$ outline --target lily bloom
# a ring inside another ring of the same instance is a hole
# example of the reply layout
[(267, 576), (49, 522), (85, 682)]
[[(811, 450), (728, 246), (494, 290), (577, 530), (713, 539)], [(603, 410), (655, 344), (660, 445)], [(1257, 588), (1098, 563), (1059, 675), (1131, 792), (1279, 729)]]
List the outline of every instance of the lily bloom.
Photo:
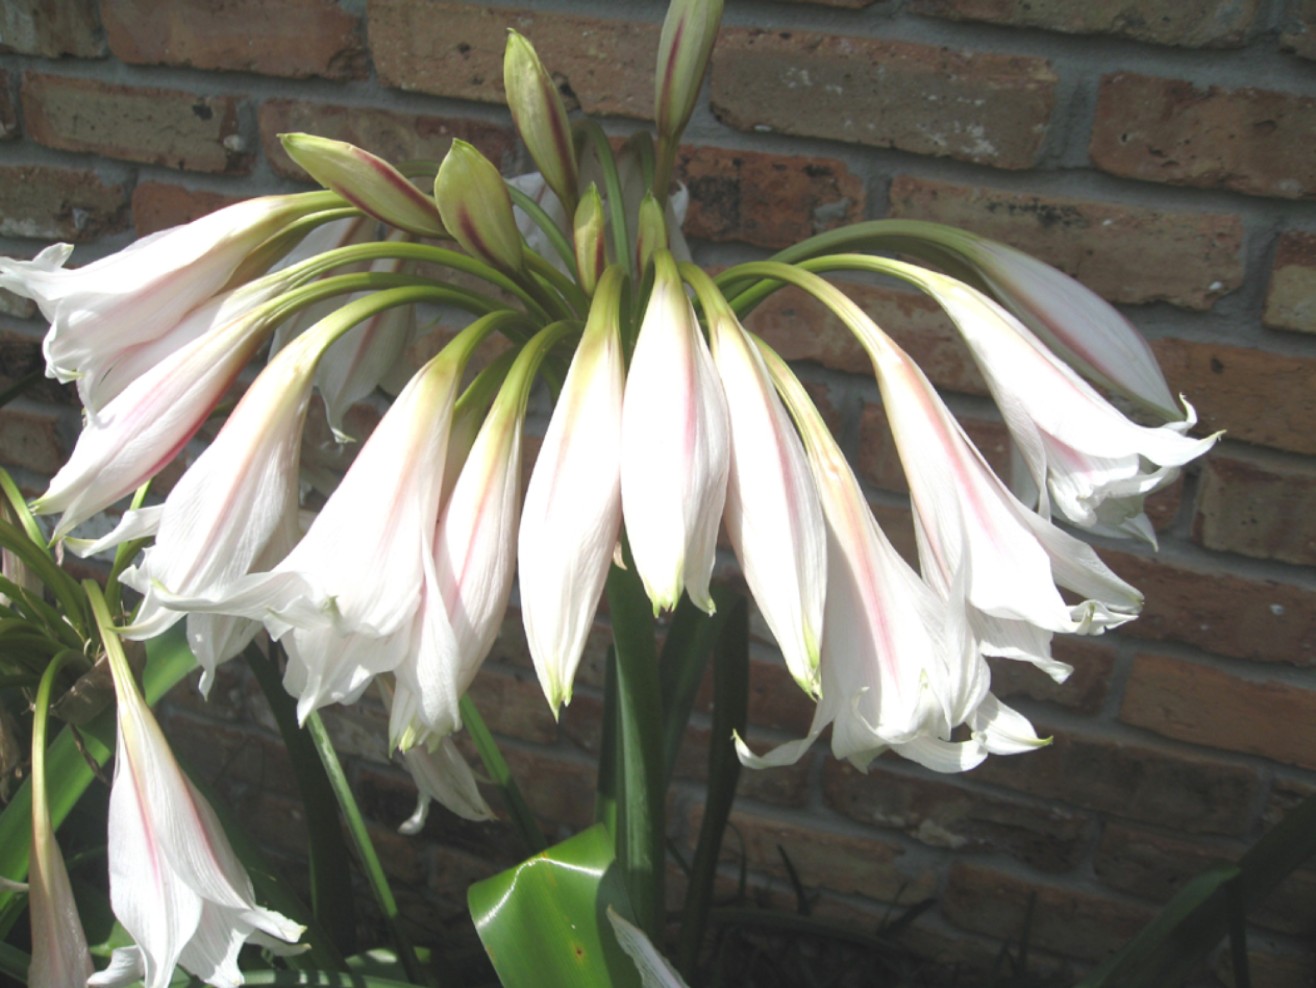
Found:
[(891, 263), (907, 270), (909, 278), (929, 292), (946, 310), (973, 352), (1036, 486), (1041, 514), (1048, 518), (1052, 503), (1066, 519), (1077, 525), (1106, 534), (1135, 534), (1154, 544), (1155, 537), (1141, 506), (1146, 495), (1170, 483), (1180, 467), (1205, 453), (1219, 436), (1196, 439), (1183, 435), (1197, 420), (1189, 405), (1185, 420), (1154, 428), (1137, 425), (1124, 416), (1000, 305), (955, 279), (909, 265)]
[(588, 320), (549, 423), (527, 489), (517, 542), (521, 611), (529, 648), (540, 683), (553, 712), (570, 702), (574, 678), (614, 554), (621, 523), (620, 455), (622, 399), (625, 379), (617, 312), (622, 275), (617, 267), (608, 269), (599, 285)]
[[(886, 748), (937, 771), (954, 772), (974, 767), (991, 753), (1009, 754), (1043, 744), (1023, 718), (999, 704), (989, 693), (990, 675), (968, 625), (960, 583), (952, 586), (947, 596), (934, 591), (900, 557), (874, 519), (846, 459), (797, 380), (775, 354), (761, 350), (801, 432), (827, 523), (827, 588), (821, 661), (821, 696), (808, 735), (762, 756), (754, 756), (742, 741), (737, 743), (742, 761), (755, 768), (796, 762), (830, 723), (833, 753), (863, 769)], [(951, 741), (952, 730), (967, 723), (972, 733), (966, 741)]]
[(778, 643), (793, 677), (811, 696), (819, 693), (819, 650), (823, 635), (828, 549), (822, 508), (804, 450), (758, 351), (716, 288), (709, 283), (700, 293), (707, 315), (714, 363), (726, 397), (730, 430), (730, 460), (724, 520), (726, 529), (751, 592)]
[(77, 380), (83, 403), (94, 412), (111, 398), (100, 389), (100, 379), (125, 351), (169, 334), (187, 314), (223, 289), (254, 249), (296, 219), (330, 204), (324, 193), (306, 195), (261, 197), (237, 203), (181, 226), (146, 236), (116, 253), (74, 270), (62, 267), (73, 249), (65, 243), (48, 248), (30, 262), (0, 259), (0, 286), (35, 301), (52, 327), (44, 342), (48, 376), (64, 382)]
[(728, 472), (729, 433), (727, 404), (706, 343), (670, 252), (661, 250), (655, 253), (655, 280), (632, 357), (623, 398), (621, 481), (623, 518), (636, 568), (656, 612), (676, 607), (683, 589), (704, 612), (713, 613), (714, 605), (708, 589), (716, 548), (716, 537), (725, 502)]
[(117, 640), (105, 633), (117, 701), (117, 734), (115, 767), (108, 814), (108, 849), (111, 903), (115, 916), (135, 941), (132, 947), (116, 948), (111, 966), (87, 982), (94, 986), (120, 985), (143, 978), (146, 988), (167, 988), (177, 964), (209, 984), (225, 988), (243, 984), (236, 957), (248, 941), (275, 948), (297, 943), (304, 928), (276, 912), (256, 905), (250, 879), (233, 851), (212, 808), (180, 770), (159, 727), (138, 690)]

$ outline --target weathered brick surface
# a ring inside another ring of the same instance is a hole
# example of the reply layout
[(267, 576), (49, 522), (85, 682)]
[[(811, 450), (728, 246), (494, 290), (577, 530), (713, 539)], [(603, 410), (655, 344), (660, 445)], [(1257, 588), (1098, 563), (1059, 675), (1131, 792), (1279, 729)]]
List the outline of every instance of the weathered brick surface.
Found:
[(39, 143), (62, 150), (100, 154), (114, 158), (186, 170), (217, 173), (245, 173), (250, 167), (250, 155), (245, 152), (238, 125), (238, 102), (232, 97), (151, 88), (109, 85), (97, 80), (28, 72), (23, 77), (22, 96), (27, 133)]
[(1117, 657), (1108, 643), (1098, 643), (1076, 636), (1056, 636), (1052, 644), (1054, 657), (1073, 666), (1074, 671), (1064, 683), (1058, 683), (1027, 662), (1001, 658), (991, 659), (992, 692), (1007, 703), (1018, 696), (1063, 707), (1085, 714), (1094, 714), (1100, 710), (1110, 690)]
[(32, 238), (45, 241), (60, 240), (74, 242), (92, 241), (103, 235), (125, 229), (128, 203), (127, 191), (123, 186), (104, 181), (92, 171), (40, 166), (0, 166), (0, 236)]
[[(801, 808), (808, 803), (810, 788), (810, 759), (804, 758), (795, 765), (761, 770), (741, 768), (737, 789), (738, 797), (782, 807)], [(688, 728), (675, 760), (674, 773), (676, 778), (706, 784), (711, 732), (703, 727)], [(750, 744), (758, 751), (768, 747), (751, 732)], [(731, 743), (725, 737), (721, 743)]]
[(1316, 0), (1290, 0), (1286, 7), (1280, 43), (1281, 50), (1309, 59), (1316, 59)]
[[(939, 903), (944, 914), (959, 926), (1004, 939), (1018, 941), (1026, 935), (1030, 947), (1055, 950), (1067, 956), (1098, 960), (1117, 949), (1153, 917), (1153, 910), (1095, 893), (1041, 884), (986, 866), (958, 861), (950, 867), (946, 889)], [(1035, 894), (1036, 900), (1030, 918), (1030, 900)]]
[(95, 0), (6, 0), (0, 7), (0, 51), (52, 58), (67, 56), (82, 58), (96, 58), (105, 54), (105, 46)]
[(1218, 343), (1201, 343), (1183, 339), (1158, 339), (1151, 345), (1173, 391), (1184, 394), (1197, 410), (1200, 418), (1199, 433), (1226, 429), (1229, 438), (1310, 455), (1316, 451), (1316, 359)]
[[(898, 843), (826, 830), (808, 824), (765, 817), (750, 811), (735, 811), (730, 822), (740, 840), (724, 842), (721, 855), (725, 863), (739, 862), (742, 853), (751, 871), (768, 874), (780, 882), (791, 881), (781, 855), (787, 856), (805, 889), (811, 892), (823, 890), (891, 902), (913, 903), (933, 896), (938, 888), (935, 874), (915, 863)], [(688, 833), (697, 838), (703, 807), (695, 807), (690, 814)]]
[(1188, 566), (1124, 552), (1107, 552), (1102, 555), (1119, 575), (1143, 592), (1147, 601), (1139, 618), (1120, 627), (1117, 636), (1190, 644), (1226, 657), (1305, 666), (1316, 663), (1316, 593), (1300, 584), (1251, 578)]
[(13, 74), (7, 71), (0, 71), (0, 140), (9, 140), (19, 137), (19, 126), (17, 112), (17, 102), (15, 96), (15, 78)]
[(1263, 323), (1269, 327), (1316, 334), (1316, 234), (1291, 231), (1281, 235), (1277, 243), (1262, 318)]
[(542, 61), (558, 83), (586, 113), (651, 119), (653, 107), (653, 86), (647, 68), (655, 64), (659, 25), (633, 20), (610, 20), (567, 14), (429, 0), (370, 0), (368, 15), (370, 46), (381, 81), (392, 87), (485, 102), (504, 103), (502, 64), (507, 28), (514, 28), (532, 41)]
[(134, 186), (131, 199), (131, 212), (134, 231), (139, 237), (191, 221), (241, 199), (238, 197), (161, 182), (147, 181)]
[(546, 702), (537, 679), (530, 673), (500, 669), (496, 670), (486, 667), (476, 679), (469, 692), (470, 697), (490, 728), (501, 735), (539, 744), (549, 744), (558, 738), (558, 726)]
[[(983, 395), (988, 391), (969, 351), (950, 321), (933, 301), (915, 292), (843, 281), (844, 290), (868, 313), (871, 318), (915, 359), (934, 384), (947, 390)], [(745, 324), (764, 338), (786, 360), (816, 362), (827, 368), (872, 377), (871, 360), (852, 332), (819, 301), (791, 288), (774, 293), (754, 310)]]
[(19, 464), (37, 473), (50, 475), (59, 469), (69, 451), (61, 436), (58, 413), (15, 402), (0, 410), (0, 464)]
[(204, 0), (175, 0), (163, 6), (150, 0), (117, 0), (102, 7), (104, 26), (111, 53), (122, 62), (248, 72), (292, 78), (319, 76), (334, 79), (364, 78), (368, 69), (362, 20), (333, 0), (227, 0), (217, 3)]
[(1052, 115), (1057, 77), (1045, 59), (980, 52), (957, 52), (942, 48), (864, 38), (759, 30), (725, 29), (713, 58), (711, 96), (714, 112), (728, 125), (743, 130), (765, 130), (960, 159), (1007, 169), (1027, 168), (1035, 162)]
[(1064, 872), (1075, 866), (1084, 854), (1092, 832), (1089, 817), (1054, 805), (1043, 806), (1008, 796), (969, 791), (941, 777), (924, 778), (893, 770), (880, 759), (864, 775), (846, 762), (828, 759), (824, 766), (823, 789), (827, 804), (847, 817), (870, 826), (899, 830), (927, 845), (961, 853), (1003, 853), (1045, 872)]
[(709, 147), (685, 146), (678, 155), (677, 178), (688, 186), (692, 200), (685, 225), (686, 237), (715, 241), (737, 241), (768, 248), (783, 248), (809, 235), (864, 219), (866, 200), (863, 182), (837, 159), (784, 156)]
[(1249, 194), (1294, 199), (1316, 198), (1316, 162), (1291, 135), (1316, 132), (1316, 99), (1289, 92), (1251, 88), (1198, 87), (1186, 81), (1123, 72), (1102, 77), (1090, 149), (1094, 165), (1113, 174), (1148, 181), (1209, 188), (1221, 188)]
[(1061, 269), (1112, 302), (1134, 304), (1164, 301), (1189, 309), (1209, 309), (1219, 297), (1239, 288), (1243, 282), (1243, 224), (1240, 215), (1190, 211), (1171, 211), (1073, 197), (1045, 196), (939, 182), (902, 174), (893, 181), (890, 194), (892, 216), (929, 220), (962, 227), (1017, 247)]
[(1242, 44), (1255, 21), (1259, 0), (1151, 0), (1123, 0), (1107, 3), (1080, 3), (1068, 0), (915, 0), (912, 10), (922, 15), (1048, 30), (1074, 34), (1106, 34), (1152, 43), (1188, 47), (1235, 47)]
[(263, 102), (258, 115), (262, 148), (271, 165), (280, 175), (307, 180), (307, 174), (286, 155), (278, 138), (281, 133), (304, 132), (353, 143), (395, 164), (411, 160), (441, 160), (455, 138), (464, 140), (474, 145), (496, 164), (507, 168), (512, 162), (514, 139), (508, 128), (468, 118), (403, 113), (387, 109), (358, 107), (301, 100), (276, 99)]
[(1207, 548), (1304, 565), (1316, 564), (1316, 466), (1307, 461), (1287, 461), (1258, 455), (1232, 445), (1225, 450), (1213, 452), (1205, 461), (1193, 531), (1194, 540)]
[(1200, 745), (1260, 755), (1274, 761), (1309, 769), (1316, 768), (1316, 754), (1310, 743), (1309, 727), (1316, 719), (1316, 690), (1303, 689), (1282, 681), (1245, 678), (1202, 664), (1144, 652), (1137, 657), (1125, 689), (1120, 718), (1126, 722), (1169, 737)]
[(1082, 732), (1068, 725), (1052, 730), (1047, 724), (1034, 721), (1039, 734), (1054, 738), (1049, 747), (1013, 758), (990, 758), (975, 770), (975, 777), (1050, 801), (1057, 801), (1124, 819), (1150, 823), (1190, 833), (1235, 835), (1245, 833), (1250, 826), (1261, 781), (1256, 771), (1211, 758), (1172, 754), (1155, 747), (1114, 740)]
[[(37, 313), (37, 306), (32, 300), (14, 293), (6, 289), (0, 289), (0, 314), (21, 319), (32, 319)], [(8, 340), (0, 333), (0, 355), (0, 368), (7, 364), (5, 351)], [(18, 373), (17, 377), (24, 376), (27, 372)], [(7, 376), (4, 371), (0, 371), (0, 375)], [(34, 365), (32, 369), (39, 369)], [(7, 386), (0, 383), (0, 387)], [(13, 383), (12, 377), (9, 383)]]

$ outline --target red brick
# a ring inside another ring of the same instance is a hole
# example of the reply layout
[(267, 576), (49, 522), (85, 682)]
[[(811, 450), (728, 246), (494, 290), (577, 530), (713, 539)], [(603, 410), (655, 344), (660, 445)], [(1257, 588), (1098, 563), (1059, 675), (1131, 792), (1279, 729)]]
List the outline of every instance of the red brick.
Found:
[(1231, 445), (1224, 450), (1215, 450), (1204, 462), (1198, 506), (1193, 529), (1193, 540), (1210, 549), (1305, 565), (1316, 564), (1316, 467), (1307, 461), (1294, 461), (1264, 456)]
[(533, 675), (490, 668), (487, 663), (472, 683), (469, 695), (491, 730), (501, 735), (537, 744), (550, 744), (558, 738), (558, 727), (537, 680)]
[(238, 102), (231, 96), (210, 96), (173, 90), (113, 85), (101, 81), (25, 72), (22, 91), (27, 134), (34, 140), (49, 147), (186, 170), (217, 173), (246, 173), (250, 168), (251, 156), (245, 152), (238, 125)]
[(1023, 792), (1049, 802), (1057, 801), (1123, 819), (1150, 823), (1190, 833), (1237, 835), (1247, 832), (1253, 821), (1253, 808), (1261, 786), (1257, 771), (1214, 759), (1169, 753), (1159, 748), (1117, 740), (1081, 731), (1070, 723), (1054, 728), (1035, 720), (1039, 734), (1054, 738), (1048, 747), (1016, 757), (990, 758), (974, 771), (974, 778)]
[[(950, 321), (932, 300), (913, 292), (842, 281), (841, 286), (896, 342), (906, 349), (937, 387), (972, 394), (987, 394), (986, 386), (966, 346)], [(789, 361), (814, 361), (828, 368), (871, 377), (873, 373), (870, 359), (853, 334), (828, 308), (808, 295), (794, 289), (777, 291), (753, 311), (746, 324)]]
[(37, 378), (26, 386), (23, 395), (36, 403), (58, 405), (81, 409), (74, 385), (63, 384), (44, 376), (46, 363), (42, 350), (42, 338), (47, 330), (44, 320), (36, 321), (38, 311), (34, 302), (11, 293), (0, 291), (0, 313), (22, 319), (34, 319), (30, 325), (19, 328), (7, 328), (0, 330), (0, 390), (7, 389), (32, 374), (39, 374)]
[(1114, 303), (1135, 304), (1165, 301), (1187, 309), (1209, 309), (1220, 296), (1235, 290), (1243, 284), (1243, 227), (1240, 215), (1190, 211), (1172, 211), (1072, 197), (1044, 196), (898, 176), (891, 185), (891, 216), (929, 220), (960, 227), (1006, 243), (1045, 260)]
[(992, 692), (1002, 700), (1023, 697), (1088, 714), (1099, 712), (1109, 692), (1116, 659), (1114, 651), (1109, 647), (1078, 636), (1056, 636), (1053, 642), (1053, 656), (1073, 666), (1074, 671), (1064, 683), (1058, 683), (1027, 662), (1001, 658), (991, 658)]
[(1153, 917), (1153, 910), (1095, 893), (1039, 883), (1033, 880), (980, 865), (958, 861), (950, 867), (946, 889), (940, 901), (941, 910), (951, 922), (966, 929), (1017, 942), (1026, 937), (1030, 948), (1037, 947), (1053, 950), (1066, 956), (1098, 960), (1119, 948)]
[(1289, 52), (1304, 58), (1316, 60), (1316, 0), (1290, 0), (1287, 9), (1288, 16), (1283, 25), (1283, 32), (1280, 37), (1280, 46), (1283, 51)]
[(364, 78), (368, 71), (361, 19), (332, 0), (176, 0), (164, 6), (149, 0), (120, 0), (103, 6), (104, 27), (111, 52), (121, 61), (132, 64), (167, 65), (200, 69), (238, 71), (290, 78), (323, 77), (339, 80)]
[(783, 31), (725, 29), (713, 57), (711, 100), (715, 114), (729, 125), (742, 130), (765, 130), (954, 158), (1009, 169), (1029, 168), (1037, 161), (1054, 106), (1057, 77), (1046, 60), (1032, 57), (963, 52), (912, 43)]
[(508, 27), (528, 37), (565, 96), (569, 94), (585, 113), (651, 119), (653, 110), (653, 85), (650, 70), (656, 63), (659, 23), (615, 20), (436, 0), (370, 0), (368, 11), (370, 42), (380, 80), (387, 86), (445, 96), (496, 103), (504, 103), (502, 61)]
[[(4, 289), (0, 289), (0, 314), (20, 319), (33, 319), (38, 311), (35, 303), (31, 300)], [(8, 340), (0, 335), (0, 367), (4, 367), (9, 357), (6, 352)], [(42, 365), (33, 365), (31, 370), (39, 370)], [(7, 376), (6, 372), (0, 369), (0, 376)], [(14, 378), (9, 378), (9, 383), (14, 383)], [(9, 384), (0, 384), (1, 389)], [(26, 371), (17, 376), (25, 376)]]
[[(1093, 860), (1094, 873), (1110, 887), (1161, 903), (1167, 900), (1188, 880), (1213, 865), (1236, 861), (1244, 851), (1244, 847), (1205, 845), (1132, 827), (1112, 823), (1107, 825)], [(1316, 871), (1301, 869), (1290, 874), (1249, 916), (1249, 921), (1282, 932), (1309, 937), (1316, 932)]]
[(1039, 807), (1032, 802), (972, 789), (940, 778), (922, 778), (891, 769), (878, 760), (865, 775), (846, 762), (828, 759), (823, 770), (823, 797), (831, 808), (867, 826), (896, 829), (929, 846), (964, 853), (1003, 853), (1045, 872), (1065, 872), (1085, 858), (1092, 829), (1088, 816), (1056, 806)]
[(138, 237), (193, 221), (218, 209), (239, 201), (239, 197), (161, 182), (145, 181), (138, 184), (133, 190), (131, 204), (134, 231)]
[(768, 248), (784, 248), (809, 236), (865, 218), (865, 193), (862, 181), (836, 159), (776, 155), (716, 148), (685, 146), (678, 157), (677, 178), (688, 186), (692, 199), (684, 230), (688, 237), (720, 242), (737, 241)]
[(841, 8), (861, 9), (872, 5), (877, 0), (784, 0), (784, 2)]
[(1200, 415), (1199, 434), (1226, 429), (1229, 438), (1300, 453), (1316, 454), (1316, 359), (1292, 355), (1283, 355), (1250, 348), (1169, 338), (1152, 341), (1152, 347), (1173, 391), (1187, 396)]
[(512, 161), (515, 140), (509, 129), (473, 119), (405, 113), (389, 110), (285, 99), (264, 101), (258, 113), (262, 147), (273, 169), (279, 174), (306, 181), (309, 176), (285, 154), (278, 137), (281, 133), (304, 132), (352, 143), (394, 163), (415, 160), (432, 160), (437, 165), (447, 152), (453, 139), (461, 139), (473, 144), (496, 164), (503, 167)]
[(1262, 317), (1263, 323), (1272, 328), (1316, 333), (1316, 234), (1292, 231), (1281, 235), (1278, 240)]
[[(806, 757), (794, 765), (776, 768), (758, 770), (742, 767), (739, 773), (737, 791), (739, 797), (777, 806), (792, 807), (804, 807), (809, 797), (810, 759)], [(675, 761), (674, 777), (706, 784), (711, 731), (702, 727), (692, 726), (687, 729)], [(765, 743), (755, 738), (751, 731), (751, 743), (757, 748), (766, 747)]]
[(1271, 580), (1248, 578), (1217, 570), (1208, 572), (1170, 562), (1121, 552), (1107, 552), (1102, 555), (1116, 572), (1143, 592), (1146, 599), (1141, 617), (1120, 627), (1118, 637), (1181, 642), (1227, 657), (1304, 666), (1316, 664), (1316, 593), (1302, 586)]
[(1244, 44), (1257, 15), (1258, 0), (1147, 0), (1124, 0), (1112, 3), (1078, 3), (1068, 0), (915, 0), (911, 11), (923, 15), (1077, 34), (1105, 34), (1146, 42), (1185, 47), (1238, 47)]
[(14, 76), (9, 71), (0, 71), (0, 140), (7, 140), (16, 138), (20, 134), (16, 109), (17, 103), (14, 94)]
[(1146, 653), (1138, 655), (1125, 690), (1120, 716), (1124, 722), (1194, 744), (1259, 755), (1272, 760), (1309, 769), (1316, 768), (1316, 752), (1310, 743), (1310, 725), (1316, 721), (1316, 692), (1284, 681), (1245, 678), (1199, 663)]
[[(739, 863), (742, 856), (750, 870), (772, 876), (778, 883), (789, 884), (790, 879), (781, 854), (787, 855), (806, 891), (827, 891), (886, 901), (911, 903), (932, 897), (937, 891), (937, 877), (924, 863), (921, 867), (898, 843), (833, 830), (812, 820), (807, 824), (763, 816), (743, 809), (732, 813), (730, 825), (738, 839), (723, 840), (722, 856), (724, 863)], [(701, 805), (691, 809), (688, 832), (697, 837), (703, 814)]]
[(94, 172), (42, 166), (0, 166), (0, 235), (45, 240), (60, 240), (78, 243), (92, 241), (125, 228), (128, 203), (127, 191), (122, 185), (105, 183)]
[(61, 467), (68, 452), (60, 434), (58, 414), (29, 407), (20, 401), (0, 409), (0, 462), (9, 467), (26, 469), (39, 474), (51, 475)]
[(1096, 167), (1116, 175), (1149, 181), (1208, 188), (1221, 188), (1248, 194), (1296, 199), (1316, 197), (1316, 164), (1300, 136), (1316, 132), (1316, 99), (1285, 92), (1249, 88), (1195, 87), (1191, 82), (1120, 72), (1102, 77), (1090, 150)]
[(93, 0), (6, 0), (0, 7), (0, 51), (51, 58), (70, 56), (81, 58), (97, 58), (105, 55), (105, 44), (101, 34), (97, 3)]

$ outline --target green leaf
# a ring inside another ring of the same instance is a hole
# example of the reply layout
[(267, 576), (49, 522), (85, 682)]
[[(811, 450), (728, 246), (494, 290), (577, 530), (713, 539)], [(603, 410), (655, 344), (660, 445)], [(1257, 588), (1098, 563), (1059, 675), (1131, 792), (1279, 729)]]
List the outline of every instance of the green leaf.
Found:
[(630, 920), (632, 913), (621, 872), (615, 859), (612, 838), (604, 824), (598, 824), (509, 870), (473, 885), (468, 893), (468, 906), (483, 943), (504, 988), (640, 988), (641, 982), (634, 964), (621, 949), (605, 915), (609, 907)]

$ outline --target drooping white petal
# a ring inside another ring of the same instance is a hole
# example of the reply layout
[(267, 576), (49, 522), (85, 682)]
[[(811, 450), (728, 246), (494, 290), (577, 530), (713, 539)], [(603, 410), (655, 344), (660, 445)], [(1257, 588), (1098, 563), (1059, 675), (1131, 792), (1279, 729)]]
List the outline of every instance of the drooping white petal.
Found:
[(707, 346), (669, 253), (657, 252), (655, 282), (631, 361), (623, 400), (621, 483), (623, 517), (637, 571), (656, 610), (674, 608), (684, 589), (696, 605), (710, 614), (714, 608), (708, 587), (715, 555), (717, 532), (726, 497), (729, 442), (726, 401)]
[(538, 455), (525, 497), (518, 537), (518, 562), (521, 611), (529, 648), (542, 689), (553, 712), (570, 701), (574, 677), (611, 563), (621, 523), (620, 457), (621, 453), (621, 416), (624, 376), (616, 310), (618, 273), (608, 273), (599, 287), (587, 326), (564, 383)]
[(729, 310), (710, 316), (714, 361), (726, 396), (730, 430), (730, 459), (725, 514), (726, 528), (747, 583), (785, 657), (788, 669), (806, 692), (817, 694), (827, 568), (827, 540), (819, 498), (803, 447), (772, 384), (759, 353)]
[(402, 753), (403, 762), (418, 788), (418, 804), (414, 814), (397, 829), (405, 835), (413, 835), (420, 832), (426, 822), (430, 802), (435, 801), (463, 819), (476, 821), (495, 820), (495, 815), (481, 795), (472, 770), (460, 753), (451, 737), (444, 737), (435, 742), (414, 745)]
[(638, 928), (619, 915), (612, 906), (607, 906), (606, 915), (620, 946), (635, 964), (640, 975), (642, 988), (689, 988), (674, 968), (660, 953), (649, 938)]

